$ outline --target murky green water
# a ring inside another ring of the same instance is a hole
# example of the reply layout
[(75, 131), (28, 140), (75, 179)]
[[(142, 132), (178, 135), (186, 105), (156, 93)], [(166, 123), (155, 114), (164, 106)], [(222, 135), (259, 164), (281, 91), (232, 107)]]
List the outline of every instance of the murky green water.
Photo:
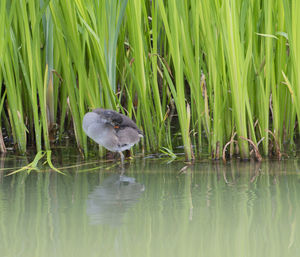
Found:
[[(5, 171), (1, 171), (0, 196), (0, 249), (1, 257), (12, 256), (32, 257), (57, 256), (61, 257), (76, 256), (126, 256), (130, 257), (163, 256), (281, 256), (300, 256), (300, 173), (297, 160), (280, 162), (246, 163), (235, 162), (227, 165), (212, 163), (199, 163), (179, 174), (179, 170), (184, 167), (184, 163), (174, 163), (168, 164), (162, 161), (144, 160), (137, 160), (126, 168), (126, 173), (122, 178), (118, 174), (118, 167), (105, 170), (103, 168), (88, 172), (80, 170), (86, 166), (73, 168), (66, 171), (68, 175), (64, 176), (52, 172), (34, 173), (22, 173), (7, 177)], [(17, 164), (10, 160), (2, 161), (2, 167)]]

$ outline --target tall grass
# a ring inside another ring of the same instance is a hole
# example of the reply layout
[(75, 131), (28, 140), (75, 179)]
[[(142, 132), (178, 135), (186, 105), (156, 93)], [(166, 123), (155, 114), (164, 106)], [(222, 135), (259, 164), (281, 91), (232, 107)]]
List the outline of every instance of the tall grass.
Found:
[(0, 37), (0, 52), (1, 112), (1, 125), (5, 131), (4, 136), (12, 137), (18, 151), (25, 153), (30, 145), (34, 145), (38, 151), (51, 149), (52, 144), (62, 140), (65, 134), (74, 134), (78, 148), (86, 155), (88, 151), (88, 142), (81, 125), (85, 112), (96, 107), (113, 108), (133, 118), (146, 134), (140, 146), (147, 152), (168, 148), (168, 152), (176, 151), (176, 146), (183, 145), (187, 161), (204, 153), (210, 153), (213, 159), (219, 159), (226, 143), (230, 141), (230, 147), (225, 149), (230, 156), (236, 153), (243, 158), (251, 157), (252, 149), (256, 147), (265, 155), (274, 154), (280, 155), (287, 145), (293, 146), (300, 129), (295, 130), (300, 114), (299, 44), (300, 6), (297, 1), (279, 0), (252, 1), (242, 0), (225, 1), (191, 0), (154, 1), (126, 0), (86, 0), (67, 1), (49, 0), (38, 1), (28, 0), (12, 1), (4, 0), (0, 2)]

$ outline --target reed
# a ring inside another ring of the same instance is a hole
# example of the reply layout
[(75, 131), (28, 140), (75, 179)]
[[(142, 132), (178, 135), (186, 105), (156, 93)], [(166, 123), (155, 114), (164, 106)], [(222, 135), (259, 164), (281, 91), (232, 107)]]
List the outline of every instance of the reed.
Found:
[[(96, 107), (113, 108), (135, 119), (144, 132), (145, 137), (140, 147), (147, 152), (167, 151), (175, 153), (176, 146), (183, 145), (187, 161), (208, 152), (214, 159), (219, 159), (226, 143), (231, 140), (232, 144), (227, 149), (227, 155), (237, 154), (243, 158), (251, 157), (252, 148), (258, 148), (265, 156), (274, 153), (280, 156), (282, 151), (294, 146), (295, 138), (300, 131), (296, 126), (300, 116), (300, 78), (299, 61), (300, 51), (298, 26), (300, 22), (300, 5), (295, 1), (282, 0), (248, 1), (241, 0), (225, 1), (192, 0), (152, 1), (129, 0), (109, 1), (82, 0), (70, 1), (47, 0), (39, 1), (27, 0), (13, 1), (3, 0), (0, 4), (1, 39), (0, 48), (1, 117), (1, 125), (5, 136), (12, 137), (19, 152), (25, 153), (30, 145), (34, 145), (37, 152), (51, 150), (52, 144), (61, 142), (64, 134), (74, 133), (78, 147), (86, 156), (88, 152), (88, 142), (80, 124), (86, 111)], [(236, 139), (238, 147), (233, 147)]]

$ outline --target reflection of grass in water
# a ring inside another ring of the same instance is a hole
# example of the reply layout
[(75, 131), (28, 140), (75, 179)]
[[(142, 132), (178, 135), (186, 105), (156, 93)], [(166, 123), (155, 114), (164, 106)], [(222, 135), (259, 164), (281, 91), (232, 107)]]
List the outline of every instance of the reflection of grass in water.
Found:
[[(231, 256), (298, 256), (298, 247), (299, 223), (296, 222), (299, 215), (299, 186), (296, 177), (285, 176), (283, 171), (295, 169), (293, 162), (283, 163), (262, 163), (258, 165), (236, 162), (225, 165), (213, 163), (207, 163), (192, 167), (194, 172), (179, 176), (174, 171), (179, 169), (178, 164), (163, 165), (159, 162), (148, 161), (140, 166), (130, 167), (131, 176), (135, 177), (136, 181), (145, 185), (145, 190), (141, 198), (124, 213), (124, 224), (114, 227), (109, 224), (91, 225), (87, 211), (87, 196), (111, 174), (104, 172), (72, 173), (68, 176), (60, 176), (56, 173), (19, 173), (3, 179), (0, 189), (0, 251), (3, 256), (37, 256), (101, 256), (102, 252), (106, 257), (120, 255), (129, 257), (144, 256)], [(256, 172), (256, 167), (262, 171), (251, 184), (250, 181)], [(230, 185), (226, 184), (221, 175), (225, 170)], [(122, 207), (122, 202), (117, 203)]]

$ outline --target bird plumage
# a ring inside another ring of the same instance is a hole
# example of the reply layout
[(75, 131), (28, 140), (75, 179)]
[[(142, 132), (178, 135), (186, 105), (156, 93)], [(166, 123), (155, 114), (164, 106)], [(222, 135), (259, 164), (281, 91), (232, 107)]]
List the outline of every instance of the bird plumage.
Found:
[(122, 151), (130, 149), (134, 145), (139, 142), (140, 138), (143, 137), (142, 131), (138, 128), (134, 121), (133, 121), (128, 117), (115, 111), (106, 109), (97, 108), (90, 112), (86, 113), (83, 119), (83, 129), (88, 136), (92, 139), (99, 144), (103, 146), (107, 149), (114, 152), (119, 152), (122, 159), (123, 157)]

